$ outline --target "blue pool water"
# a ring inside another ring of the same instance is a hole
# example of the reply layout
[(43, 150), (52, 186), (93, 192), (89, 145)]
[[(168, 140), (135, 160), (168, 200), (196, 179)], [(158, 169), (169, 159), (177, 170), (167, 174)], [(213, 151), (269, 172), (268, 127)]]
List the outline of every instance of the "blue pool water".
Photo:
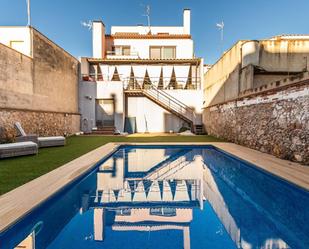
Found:
[(6, 231), (0, 234), (0, 248), (72, 249), (123, 248), (151, 248), (158, 249), (176, 248), (195, 249), (199, 248), (224, 249), (236, 248), (251, 249), (284, 249), (288, 248), (309, 249), (309, 193), (262, 171), (247, 163), (210, 146), (123, 146), (111, 156), (99, 163), (93, 170), (82, 176), (72, 184), (56, 194)]

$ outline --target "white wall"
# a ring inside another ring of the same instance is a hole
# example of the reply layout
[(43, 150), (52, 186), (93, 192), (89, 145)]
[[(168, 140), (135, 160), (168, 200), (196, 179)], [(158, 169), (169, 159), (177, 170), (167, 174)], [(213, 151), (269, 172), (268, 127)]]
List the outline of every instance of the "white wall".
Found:
[[(137, 132), (146, 132), (146, 121), (148, 128), (148, 132), (168, 132), (171, 130), (178, 132), (185, 122), (181, 119), (172, 114), (152, 101), (145, 97), (128, 97), (128, 117), (136, 117)], [(164, 91), (171, 95), (188, 106), (196, 110), (196, 117), (195, 124), (202, 124), (202, 112), (203, 102), (202, 104), (203, 90), (166, 90)]]
[[(112, 26), (111, 29), (111, 34), (113, 35), (117, 33), (137, 33), (146, 35), (149, 31), (149, 27), (140, 25), (141, 26)], [(151, 26), (151, 33), (154, 34), (162, 33), (177, 34), (185, 34), (184, 31), (184, 27), (180, 26)]]
[(102, 22), (100, 21), (94, 21), (92, 25), (92, 41), (93, 57), (96, 58), (103, 58), (105, 54), (105, 28)]
[[(194, 51), (193, 50), (193, 40), (191, 39), (114, 39), (114, 41), (113, 45), (127, 45), (131, 46), (131, 53), (137, 53), (140, 59), (146, 59), (150, 58), (149, 51), (149, 47), (152, 46), (176, 46), (176, 58), (179, 59), (192, 59)], [(110, 51), (113, 49), (110, 47), (106, 49)]]
[[(145, 97), (128, 97), (128, 117), (136, 117), (137, 132), (168, 132), (172, 130), (176, 132), (183, 126), (184, 121), (173, 115), (167, 111), (156, 104), (152, 101)], [(146, 127), (146, 122), (147, 124), (147, 130)]]
[[(82, 81), (79, 88), (79, 106), (81, 114), (82, 114), (81, 119), (81, 126), (83, 131), (91, 131), (92, 128), (96, 127), (95, 106), (95, 100), (98, 99), (111, 98), (114, 94), (115, 102), (115, 126), (117, 130), (123, 131), (123, 122), (124, 124), (123, 115), (123, 91), (122, 82), (104, 82), (100, 81), (96, 82)], [(87, 122), (88, 129), (86, 129), (84, 123)]]
[(115, 120), (115, 126), (117, 130), (123, 131), (124, 120), (123, 116), (124, 110), (124, 105), (123, 98), (124, 100), (123, 93), (123, 84), (122, 82), (112, 81), (98, 81), (97, 84), (97, 93), (96, 98), (98, 99), (111, 98), (114, 96), (115, 100), (115, 112), (114, 116)]
[[(11, 47), (24, 54), (28, 56), (32, 56), (32, 46), (31, 29), (28, 27), (16, 27), (12, 26), (12, 27), (7, 26), (5, 27), (0, 27), (0, 43), (1, 43), (9, 47)], [(18, 43), (10, 43), (13, 41), (18, 41)]]
[(196, 114), (196, 123), (201, 124), (202, 120), (203, 104), (203, 90), (165, 90), (165, 92), (177, 99), (188, 106), (194, 109)]
[(93, 127), (95, 127), (95, 108), (96, 88), (96, 82), (82, 81), (79, 84), (79, 111), (81, 114), (81, 130), (85, 132), (90, 132)]
[[(123, 132), (124, 118), (124, 102), (122, 82), (101, 82), (80, 82), (80, 111), (82, 115), (81, 119), (82, 121), (82, 131), (84, 127), (85, 119), (87, 119), (88, 131), (95, 127), (95, 99), (110, 98), (114, 95), (115, 97), (115, 128)], [(146, 121), (148, 126), (148, 132), (168, 132), (172, 130), (176, 132), (186, 123), (181, 119), (172, 114), (152, 101), (145, 97), (128, 97), (128, 117), (136, 117), (137, 132), (146, 132)], [(202, 97), (203, 95), (202, 90), (165, 90), (166, 92), (196, 111), (196, 118), (195, 123), (199, 124), (203, 121), (201, 119), (202, 109)]]

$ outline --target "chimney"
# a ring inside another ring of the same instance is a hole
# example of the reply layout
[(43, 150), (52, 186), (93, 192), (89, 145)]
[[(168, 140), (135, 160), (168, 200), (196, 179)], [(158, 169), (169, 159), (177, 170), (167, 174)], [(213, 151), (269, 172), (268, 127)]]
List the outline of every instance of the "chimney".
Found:
[(190, 34), (190, 14), (191, 10), (189, 9), (184, 9), (183, 14), (183, 22), (184, 34)]
[(92, 26), (92, 40), (93, 58), (104, 58), (105, 56), (105, 46), (106, 48), (105, 39), (105, 26), (102, 21), (93, 21)]

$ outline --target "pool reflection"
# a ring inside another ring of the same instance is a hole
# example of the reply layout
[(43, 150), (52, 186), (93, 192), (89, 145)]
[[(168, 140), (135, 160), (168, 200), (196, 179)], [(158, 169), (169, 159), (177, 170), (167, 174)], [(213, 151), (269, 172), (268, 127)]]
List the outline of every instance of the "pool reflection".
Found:
[[(94, 171), (78, 183), (52, 199), (6, 232), (0, 235), (0, 248), (21, 248), (47, 248), (51, 249), (70, 248), (204, 248), (282, 249), (291, 248), (309, 248), (309, 213), (307, 209), (309, 202), (308, 192), (297, 189), (262, 172), (211, 147), (159, 147), (133, 146), (120, 149)], [(38, 230), (34, 229), (39, 221), (44, 225)]]

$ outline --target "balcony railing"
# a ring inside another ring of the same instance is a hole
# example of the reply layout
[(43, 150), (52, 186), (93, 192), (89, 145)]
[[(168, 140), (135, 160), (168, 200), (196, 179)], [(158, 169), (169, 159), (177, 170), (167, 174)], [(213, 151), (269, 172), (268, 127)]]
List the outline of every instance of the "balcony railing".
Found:
[(107, 58), (139, 58), (138, 52), (136, 51), (132, 51), (129, 53), (121, 53), (114, 51), (107, 51), (106, 54)]
[(200, 77), (142, 77), (124, 77), (120, 74), (116, 75), (113, 75), (112, 79), (107, 80), (111, 76), (102, 74), (83, 74), (82, 77), (83, 81), (119, 81), (123, 82), (124, 89), (128, 90), (133, 89), (146, 89), (148, 85), (155, 85), (158, 89), (167, 90), (188, 89), (201, 90), (201, 81)]

